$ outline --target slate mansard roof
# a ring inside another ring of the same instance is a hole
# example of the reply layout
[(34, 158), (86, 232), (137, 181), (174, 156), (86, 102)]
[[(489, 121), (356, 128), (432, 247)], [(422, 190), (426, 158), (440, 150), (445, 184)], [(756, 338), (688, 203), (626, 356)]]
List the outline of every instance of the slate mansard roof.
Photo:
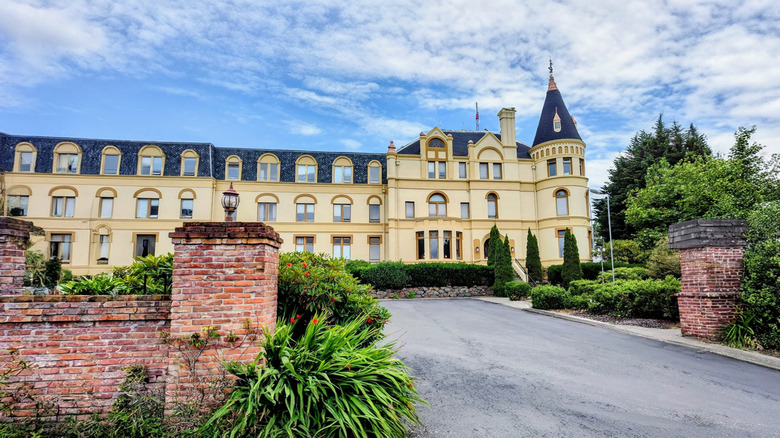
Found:
[(159, 147), (166, 155), (163, 176), (181, 176), (181, 162), (179, 158), (184, 151), (192, 150), (200, 156), (197, 175), (201, 177), (213, 177), (219, 180), (225, 179), (225, 171), (226, 159), (234, 154), (243, 161), (241, 181), (257, 181), (257, 161), (263, 154), (272, 153), (280, 160), (280, 182), (294, 182), (296, 175), (295, 165), (298, 158), (304, 155), (312, 156), (318, 163), (318, 183), (331, 183), (332, 165), (335, 159), (342, 156), (349, 158), (354, 166), (353, 183), (366, 185), (369, 173), (358, 169), (366, 169), (370, 161), (378, 161), (382, 166), (382, 181), (386, 184), (386, 154), (375, 153), (334, 152), (231, 148), (216, 147), (210, 143), (191, 143), (113, 140), (10, 135), (0, 132), (0, 171), (12, 171), (14, 162), (16, 145), (23, 142), (30, 142), (38, 150), (34, 173), (52, 173), (53, 157), (55, 145), (64, 142), (72, 142), (82, 149), (81, 174), (100, 174), (102, 151), (107, 146), (114, 146), (122, 153), (119, 175), (137, 175), (138, 153), (144, 146), (151, 145)]
[[(468, 142), (471, 141), (475, 144), (490, 132), (486, 131), (447, 130), (443, 130), (444, 134), (452, 135), (453, 141), (453, 156), (460, 157), (468, 157)], [(407, 155), (420, 155), (420, 142), (419, 138), (398, 149), (397, 153)], [(516, 142), (517, 146), (517, 158), (531, 159), (531, 157), (528, 152), (530, 147), (521, 142)], [(497, 133), (493, 133), (500, 141), (501, 135)]]

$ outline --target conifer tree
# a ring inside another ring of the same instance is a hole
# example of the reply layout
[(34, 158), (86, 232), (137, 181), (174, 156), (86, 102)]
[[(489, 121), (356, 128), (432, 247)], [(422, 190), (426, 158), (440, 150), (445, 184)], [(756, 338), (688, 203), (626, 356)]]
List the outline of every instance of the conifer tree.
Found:
[(526, 269), (528, 270), (528, 274), (531, 279), (537, 282), (542, 282), (543, 270), (541, 262), (537, 238), (532, 234), (529, 227), (528, 232), (526, 251)]
[(496, 250), (496, 262), (494, 270), (494, 284), (493, 288), (495, 296), (505, 296), (505, 284), (513, 280), (514, 274), (511, 264), (511, 253), (508, 236), (503, 240), (499, 234), (497, 241), (495, 242)]
[(577, 242), (575, 236), (567, 229), (564, 236), (564, 261), (562, 271), (562, 278), (564, 287), (568, 288), (570, 282), (576, 280), (581, 279), (583, 275), (580, 264), (580, 259), (577, 246)]
[(497, 250), (499, 249), (499, 245), (501, 240), (500, 232), (495, 224), (490, 231), (488, 253), (482, 255), (487, 257), (487, 262), (488, 266), (495, 266), (497, 259)]

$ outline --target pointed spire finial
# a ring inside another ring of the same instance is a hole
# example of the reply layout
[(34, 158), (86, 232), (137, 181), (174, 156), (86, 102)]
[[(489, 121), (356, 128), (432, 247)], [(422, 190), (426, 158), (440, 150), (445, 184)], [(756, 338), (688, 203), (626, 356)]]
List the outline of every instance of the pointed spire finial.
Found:
[(553, 75), (553, 64), (551, 58), (549, 61), (549, 65), (548, 69), (552, 78)]
[(549, 80), (548, 88), (548, 92), (551, 91), (558, 90), (557, 86), (554, 79), (553, 72), (553, 66), (551, 58), (550, 60), (548, 69), (550, 73)]

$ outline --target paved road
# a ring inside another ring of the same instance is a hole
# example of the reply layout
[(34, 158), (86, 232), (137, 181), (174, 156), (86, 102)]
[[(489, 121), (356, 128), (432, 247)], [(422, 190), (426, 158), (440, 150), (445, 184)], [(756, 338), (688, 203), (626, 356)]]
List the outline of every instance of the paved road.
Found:
[(413, 430), (412, 437), (622, 437), (780, 437), (780, 372), (695, 350), (475, 300), (387, 300), (382, 302), (393, 314), (386, 331), (399, 342), (400, 356), (418, 378), (417, 389), (432, 406), (417, 407), (423, 424)]

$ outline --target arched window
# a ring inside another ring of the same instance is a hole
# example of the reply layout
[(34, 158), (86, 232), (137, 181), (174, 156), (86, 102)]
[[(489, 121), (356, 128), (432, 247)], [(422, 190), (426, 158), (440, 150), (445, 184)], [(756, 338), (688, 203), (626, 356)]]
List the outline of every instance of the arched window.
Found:
[(29, 199), (31, 195), (31, 189), (26, 186), (13, 186), (8, 189), (7, 200), (7, 204), (6, 204), (8, 216), (27, 216), (28, 214)]
[(181, 157), (181, 176), (197, 176), (199, 165), (199, 156), (193, 149), (189, 149), (182, 152)]
[(67, 186), (59, 186), (51, 189), (49, 193), (51, 197), (51, 217), (75, 217), (75, 204), (78, 193), (75, 187)]
[(120, 169), (121, 153), (117, 147), (113, 146), (105, 146), (102, 151), (101, 170), (101, 174), (108, 175), (118, 175)]
[(436, 193), (429, 197), (428, 203), (429, 205), (429, 217), (444, 217), (448, 214), (446, 213), (447, 208), (446, 199), (442, 194)]
[(74, 143), (70, 142), (63, 142), (54, 147), (54, 164), (55, 173), (79, 174), (80, 170), (82, 151), (80, 147)]
[(558, 216), (563, 216), (568, 215), (568, 192), (563, 189), (558, 189), (554, 194), (556, 202), (556, 211)]
[(161, 194), (159, 190), (152, 188), (139, 189), (134, 195), (136, 199), (136, 218), (149, 218), (154, 219), (158, 218)]
[(303, 155), (296, 161), (296, 182), (303, 182), (314, 183), (317, 179), (317, 162), (311, 155)]
[(369, 223), (379, 223), (381, 220), (381, 206), (382, 202), (380, 197), (373, 195), (368, 198), (369, 218)]
[(382, 181), (382, 165), (377, 161), (371, 161), (368, 166), (368, 184), (380, 184)]
[(98, 217), (103, 218), (109, 218), (113, 217), (113, 207), (114, 201), (117, 196), (117, 193), (115, 189), (109, 187), (105, 187), (100, 189), (96, 191), (96, 196), (99, 200), (98, 205)]
[(37, 149), (30, 143), (25, 142), (17, 144), (15, 151), (14, 172), (23, 172), (30, 173), (35, 171), (37, 156)]
[(159, 147), (152, 145), (147, 145), (140, 149), (138, 155), (139, 156), (138, 163), (138, 167), (137, 171), (138, 175), (163, 175), (163, 173), (165, 162), (165, 155)]
[(353, 202), (351, 198), (347, 196), (336, 196), (332, 199), (333, 209), (333, 222), (351, 222), (351, 209)]
[(486, 197), (487, 201), (487, 210), (488, 218), (498, 218), (498, 210), (497, 205), (498, 199), (497, 195), (493, 193), (489, 193)]
[(258, 177), (258, 181), (279, 181), (279, 159), (274, 154), (266, 153), (261, 156), (258, 160), (258, 168), (257, 173)]
[(236, 155), (231, 155), (226, 159), (225, 170), (225, 180), (241, 180), (242, 160)]
[(353, 163), (348, 158), (344, 157), (340, 157), (335, 160), (334, 161), (332, 174), (333, 178), (332, 183), (352, 183), (353, 179), (352, 177), (353, 171)]
[(185, 219), (192, 219), (194, 210), (194, 201), (196, 198), (196, 193), (191, 189), (184, 189), (179, 193), (180, 205), (180, 218)]

